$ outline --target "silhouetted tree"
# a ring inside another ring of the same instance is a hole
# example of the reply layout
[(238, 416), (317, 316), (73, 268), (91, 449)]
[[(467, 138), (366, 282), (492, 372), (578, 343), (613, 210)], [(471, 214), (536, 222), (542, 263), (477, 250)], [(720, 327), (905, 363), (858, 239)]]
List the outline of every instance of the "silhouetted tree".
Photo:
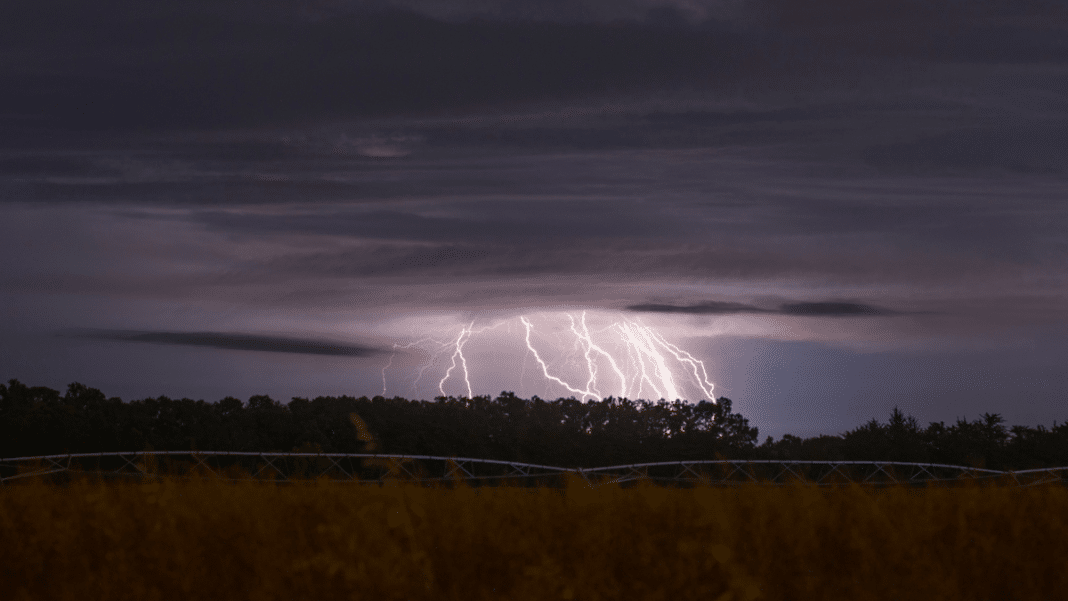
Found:
[(1068, 465), (1068, 423), (1051, 428), (1006, 427), (1000, 414), (983, 414), (978, 421), (959, 420), (951, 426), (933, 422), (921, 430), (915, 418), (894, 407), (886, 425), (875, 419), (841, 435), (823, 435), (806, 439), (791, 435), (756, 446), (758, 430), (733, 410), (730, 398), (695, 403), (636, 400), (611, 397), (598, 401), (523, 399), (510, 392), (467, 399), (440, 396), (433, 401), (414, 401), (396, 397), (295, 397), (286, 405), (263, 395), (252, 396), (247, 403), (229, 396), (216, 403), (188, 399), (148, 398), (127, 403), (75, 382), (62, 394), (46, 387), (29, 387), (12, 379), (0, 388), (0, 457), (52, 454), (137, 450), (278, 451), (305, 449), (351, 453), (365, 451), (349, 416), (358, 414), (383, 454), (417, 454), (474, 457), (566, 466), (586, 466), (724, 457), (794, 460), (852, 460), (929, 462), (983, 466), (1000, 470)]

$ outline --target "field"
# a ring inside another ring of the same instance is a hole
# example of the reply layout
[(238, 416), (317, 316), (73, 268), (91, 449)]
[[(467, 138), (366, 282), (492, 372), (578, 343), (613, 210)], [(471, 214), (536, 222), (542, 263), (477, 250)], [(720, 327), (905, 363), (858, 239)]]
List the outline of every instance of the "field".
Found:
[(7, 599), (249, 599), (264, 600), (327, 599), (424, 600), (662, 599), (667, 600), (1056, 599), (1068, 589), (1068, 489), (1060, 486), (907, 489), (819, 488), (809, 486), (667, 489), (643, 483), (630, 489), (608, 484), (594, 490), (577, 478), (561, 489), (457, 486), (428, 488), (399, 482), (372, 486), (323, 480), (288, 485), (168, 479), (144, 483), (107, 483), (80, 479), (63, 486), (36, 481), (0, 487), (0, 597)]

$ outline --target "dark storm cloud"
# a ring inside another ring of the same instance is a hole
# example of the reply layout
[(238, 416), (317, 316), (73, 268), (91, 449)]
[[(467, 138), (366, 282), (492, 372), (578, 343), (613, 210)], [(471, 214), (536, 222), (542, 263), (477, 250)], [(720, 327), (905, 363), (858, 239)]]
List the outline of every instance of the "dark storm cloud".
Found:
[(252, 178), (236, 177), (229, 181), (116, 181), (112, 178), (89, 182), (76, 180), (8, 183), (11, 191), (7, 198), (20, 200), (62, 202), (103, 201), (111, 203), (144, 204), (150, 202), (161, 204), (207, 205), (256, 203), (287, 202), (303, 199), (350, 201), (367, 194), (377, 199), (403, 195), (403, 188), (373, 184), (360, 186), (342, 182), (316, 181), (252, 181)]
[(232, 350), (336, 356), (363, 357), (376, 355), (387, 351), (383, 349), (331, 341), (234, 333), (210, 332), (149, 332), (118, 330), (83, 330), (60, 331), (60, 337), (173, 345), (187, 345)]
[(0, 101), (0, 115), (36, 116), (47, 126), (78, 130), (214, 127), (318, 118), (422, 112), (632, 88), (649, 88), (707, 77), (730, 78), (739, 56), (751, 53), (754, 47), (725, 32), (693, 31), (686, 34), (634, 24), (492, 22), (488, 21), (445, 22), (412, 12), (368, 11), (338, 14), (322, 20), (245, 20), (196, 7), (166, 11), (125, 7), (88, 10), (78, 2), (12, 2), (0, 8), (9, 60), (0, 62), (8, 93)]
[(787, 194), (770, 202), (756, 235), (804, 235), (813, 237), (838, 235), (867, 236), (881, 241), (885, 248), (904, 254), (926, 251), (933, 253), (967, 253), (976, 257), (987, 257), (1025, 262), (1031, 261), (1041, 250), (1036, 244), (1039, 231), (1045, 228), (1035, 215), (1061, 213), (1047, 200), (1020, 200), (1017, 206), (1006, 206), (1003, 202), (985, 200), (981, 189), (972, 194), (946, 195), (935, 200), (936, 191), (917, 192), (910, 198), (898, 198), (884, 190), (876, 198), (866, 202), (856, 197), (868, 191), (857, 191), (854, 197), (827, 198), (819, 196), (818, 192), (798, 190), (796, 194)]
[(946, 0), (924, 3), (861, 4), (844, 0), (764, 0), (740, 3), (704, 2), (597, 2), (535, 3), (516, 1), (461, 3), (443, 11), (430, 2), (355, 2), (189, 3), (120, 1), (88, 4), (71, 0), (8, 0), (0, 8), (0, 70), (7, 91), (0, 99), (0, 124), (16, 139), (36, 130), (87, 131), (221, 127), (375, 115), (428, 114), (605, 93), (683, 86), (700, 89), (733, 89), (739, 82), (786, 74), (841, 78), (841, 69), (870, 74), (878, 62), (901, 60), (1059, 62), (1068, 60), (1065, 10), (1057, 2), (1000, 0), (981, 4)]
[(928, 172), (962, 172), (989, 171), (993, 169), (1024, 173), (1049, 173), (1064, 172), (1068, 167), (1068, 124), (1057, 121), (1040, 125), (1032, 124), (1004, 124), (1001, 128), (985, 127), (973, 127), (932, 135), (926, 135), (908, 141), (874, 145), (865, 150), (864, 157), (871, 165), (891, 171)]
[(630, 311), (637, 312), (671, 313), (701, 315), (719, 315), (743, 313), (768, 313), (773, 311), (746, 304), (727, 302), (708, 301), (691, 305), (677, 305), (648, 303), (631, 305), (625, 308)]
[(784, 315), (805, 316), (824, 316), (829, 317), (852, 316), (872, 316), (895, 315), (897, 312), (865, 304), (844, 302), (800, 302), (780, 305), (779, 312)]
[(1059, 0), (990, 0), (982, 2), (955, 0), (933, 0), (921, 2), (854, 2), (850, 0), (757, 0), (754, 4), (766, 25), (794, 39), (801, 48), (820, 48), (832, 53), (850, 53), (871, 56), (908, 58), (928, 61), (1027, 62), (1063, 61), (1068, 59), (1068, 9)]
[(666, 212), (650, 216), (643, 208), (632, 203), (584, 199), (531, 201), (502, 199), (498, 201), (441, 202), (432, 207), (437, 214), (425, 215), (412, 211), (373, 209), (322, 210), (314, 213), (297, 212), (273, 214), (244, 211), (223, 212), (205, 211), (192, 213), (188, 219), (222, 232), (250, 235), (275, 234), (301, 234), (343, 236), (358, 239), (418, 241), (467, 246), (478, 244), (506, 244), (513, 248), (520, 244), (544, 247), (550, 240), (604, 238), (641, 239), (694, 233), (698, 230)]
[(548, 238), (540, 240), (529, 238), (513, 242), (484, 240), (477, 243), (359, 242), (344, 250), (294, 251), (267, 258), (235, 263), (222, 275), (212, 276), (211, 285), (232, 286), (240, 284), (289, 285), (305, 280), (370, 281), (464, 287), (488, 280), (503, 282), (513, 278), (566, 279), (577, 297), (582, 297), (581, 282), (616, 283), (680, 278), (705, 282), (728, 281), (767, 285), (787, 281), (818, 281), (873, 285), (896, 283), (911, 286), (990, 286), (993, 281), (1002, 287), (1015, 280), (1028, 281), (1044, 273), (1045, 267), (975, 256), (952, 251), (888, 252), (875, 248), (861, 252), (846, 245), (813, 248), (815, 244), (762, 248), (753, 242), (760, 238), (715, 244), (674, 243), (664, 239), (613, 239), (607, 236), (573, 240)]
[(20, 154), (22, 155), (0, 158), (0, 176), (24, 176), (57, 175), (86, 176), (106, 174), (114, 174), (114, 170), (106, 170), (99, 167), (90, 159), (86, 157), (55, 156), (45, 155)]
[(687, 148), (714, 145), (739, 145), (797, 141), (797, 127), (812, 127), (838, 119), (844, 114), (858, 108), (856, 103), (836, 102), (770, 109), (733, 107), (717, 110), (681, 107), (672, 111), (660, 109), (638, 110), (616, 117), (601, 115), (586, 119), (558, 123), (515, 126), (495, 122), (492, 126), (439, 129), (426, 132), (438, 143), (532, 149), (603, 150), (641, 148)]
[[(748, 108), (663, 110), (631, 107), (622, 115), (595, 115), (565, 119), (550, 115), (515, 123), (493, 118), (484, 123), (429, 123), (401, 119), (381, 136), (340, 125), (332, 132), (299, 131), (252, 135), (245, 140), (160, 140), (99, 144), (94, 151), (0, 152), (0, 200), (70, 202), (95, 201), (194, 205), (403, 201), (415, 199), (477, 197), (491, 202), (519, 196), (600, 197), (662, 196), (686, 185), (695, 193), (715, 194), (719, 203), (726, 185), (715, 185), (717, 157), (709, 155), (701, 165), (681, 155), (674, 165), (662, 154), (655, 169), (627, 151), (719, 148), (730, 154), (776, 151), (782, 158), (817, 159), (856, 169), (873, 167), (885, 175), (1068, 174), (1068, 125), (1055, 103), (1042, 114), (1007, 116), (997, 107), (980, 110), (947, 100), (908, 103), (891, 98), (841, 100), (774, 109)], [(965, 232), (958, 220), (986, 220), (986, 233), (1006, 237), (1008, 221), (972, 210), (960, 211), (966, 201), (864, 203), (850, 197), (783, 201), (771, 217), (787, 228), (828, 231), (844, 225), (856, 231), (888, 231), (895, 223), (899, 231), (951, 243)], [(343, 210), (326, 217), (293, 217), (291, 226), (278, 217), (249, 218), (243, 229), (269, 231), (362, 229), (359, 213)], [(1004, 81), (1001, 88), (1056, 99), (1056, 82), (1068, 73), (1051, 71), (1044, 83)], [(410, 230), (432, 225), (427, 219), (457, 219), (410, 214), (410, 227), (395, 223), (400, 216), (387, 211), (364, 221)], [(204, 222), (214, 227), (236, 227), (236, 216), (203, 212)], [(495, 220), (524, 206), (509, 199), (490, 212)], [(479, 217), (466, 230), (477, 234)], [(534, 217), (543, 221), (551, 214), (543, 210)], [(563, 229), (575, 220), (560, 219)], [(397, 156), (367, 156), (391, 152)]]
[[(447, 20), (460, 21), (476, 18), (498, 20), (524, 20), (570, 22), (606, 22), (626, 20), (643, 22), (655, 26), (681, 28), (693, 26), (711, 18), (728, 19), (744, 19), (746, 0), (537, 0), (512, 1), (508, 0), (460, 0), (449, 2), (440, 2), (421, 0), (381, 0), (378, 4), (418, 11)], [(341, 1), (332, 3), (336, 10), (354, 3)]]
[(724, 315), (744, 313), (774, 314), (792, 316), (844, 317), (899, 315), (899, 312), (861, 303), (832, 301), (814, 302), (797, 302), (781, 304), (777, 309), (768, 309), (746, 304), (727, 302), (710, 301), (691, 305), (656, 304), (652, 303), (629, 305), (626, 310), (637, 312), (671, 313), (697, 315)]

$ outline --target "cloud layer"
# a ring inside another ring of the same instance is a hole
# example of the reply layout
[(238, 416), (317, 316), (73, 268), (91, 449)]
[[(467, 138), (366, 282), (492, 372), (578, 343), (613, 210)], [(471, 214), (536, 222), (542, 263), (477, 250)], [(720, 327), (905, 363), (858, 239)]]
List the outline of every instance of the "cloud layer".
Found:
[(695, 315), (728, 315), (746, 313), (786, 315), (784, 316), (831, 317), (884, 316), (900, 314), (895, 311), (861, 303), (844, 302), (834, 301), (785, 303), (774, 309), (761, 308), (756, 306), (729, 302), (706, 301), (706, 302), (690, 305), (676, 305), (651, 303), (630, 305), (626, 309), (634, 312), (671, 313)]
[(789, 74), (795, 82), (849, 80), (906, 61), (921, 64), (965, 62), (1062, 63), (1068, 58), (1068, 17), (1060, 4), (1046, 1), (965, 3), (954, 0), (869, 6), (838, 0), (723, 2), (703, 1), (563, 2), (322, 2), (227, 3), (113, 2), (89, 6), (69, 0), (11, 0), (0, 9), (5, 60), (0, 61), (0, 73), (10, 85), (0, 104), (4, 125), (28, 136), (40, 127), (70, 131), (211, 128), (350, 117), (478, 111), (492, 105), (571, 100), (588, 95), (678, 87), (723, 91), (769, 84)]
[(62, 332), (58, 335), (64, 337), (155, 344), (196, 346), (230, 350), (334, 356), (359, 357), (367, 357), (391, 351), (367, 346), (358, 346), (334, 341), (238, 333), (210, 332), (143, 332), (137, 331), (80, 329)]

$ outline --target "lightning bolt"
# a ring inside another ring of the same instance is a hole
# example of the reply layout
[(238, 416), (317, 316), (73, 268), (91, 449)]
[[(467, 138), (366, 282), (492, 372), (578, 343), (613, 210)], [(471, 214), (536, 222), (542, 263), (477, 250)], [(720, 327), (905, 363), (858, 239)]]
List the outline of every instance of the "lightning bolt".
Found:
[[(676, 399), (680, 398), (674, 381), (673, 374), (667, 366), (665, 358), (656, 350), (655, 342), (650, 331), (646, 328), (632, 322), (626, 322), (616, 325), (625, 341), (632, 347), (637, 358), (640, 371), (640, 382), (647, 382), (656, 393), (659, 398), (665, 398), (664, 392), (666, 389), (668, 399)], [(654, 381), (653, 373), (660, 383), (659, 387)], [(647, 359), (651, 365), (647, 368), (646, 363)]]
[(433, 363), (433, 358), (438, 354), (442, 348), (449, 346), (449, 344), (432, 338), (424, 338), (413, 342), (404, 344), (393, 343), (393, 351), (386, 366), (383, 367), (382, 372), (383, 390), (382, 395), (385, 396), (387, 388), (386, 379), (386, 371), (391, 365), (397, 351), (409, 349), (413, 347), (418, 347), (422, 349), (426, 343), (433, 343), (439, 347), (439, 351), (432, 356), (431, 361), (427, 362), (419, 369), (418, 374), (412, 385), (412, 390), (418, 395), (418, 384), (427, 368)]
[(591, 352), (595, 352), (606, 359), (620, 380), (620, 397), (625, 397), (627, 389), (627, 378), (616, 362), (612, 355), (593, 342), (586, 320), (586, 312), (583, 310), (581, 321), (582, 332), (576, 329), (574, 320), (571, 315), (568, 315), (572, 331), (585, 347), (585, 354), (590, 378), (587, 387), (590, 388), (596, 380), (597, 374), (596, 365), (591, 356)]
[[(452, 376), (454, 370), (458, 370), (462, 375), (463, 384), (466, 389), (468, 399), (473, 398), (473, 389), (471, 384), (467, 358), (464, 352), (464, 347), (473, 335), (480, 334), (488, 330), (495, 329), (505, 322), (499, 322), (476, 330), (473, 322), (463, 327), (453, 343), (443, 343), (433, 339), (427, 339), (439, 345), (439, 350), (433, 354), (432, 361), (427, 363), (420, 369), (417, 381), (421, 378), (424, 371), (433, 363), (433, 359), (441, 355), (445, 348), (452, 348), (451, 362), (444, 375), (439, 382), (438, 389), (442, 396), (446, 395), (444, 388), (446, 383)], [(407, 346), (419, 344), (424, 341), (418, 341)]]
[[(623, 398), (641, 398), (647, 390), (660, 399), (682, 400), (681, 381), (700, 390), (700, 395), (714, 402), (714, 383), (709, 379), (705, 363), (641, 322), (625, 319), (612, 321), (605, 327), (591, 328), (585, 310), (578, 316), (566, 313), (567, 327), (548, 338), (541, 334), (543, 342), (535, 344), (536, 327), (531, 316), (523, 315), (517, 318), (524, 328), (525, 348), (519, 386), (523, 385), (527, 358), (533, 357), (545, 381), (560, 386), (581, 399), (602, 400), (605, 391), (611, 391)], [(413, 385), (416, 389), (425, 371), (437, 364), (449, 352), (450, 363), (438, 383), (438, 390), (444, 397), (446, 383), (455, 378), (460, 380), (468, 398), (473, 398), (472, 368), (479, 365), (471, 363), (466, 352), (467, 345), (478, 335), (508, 322), (508, 334), (516, 320), (503, 320), (476, 330), (474, 321), (462, 327), (450, 343), (427, 337), (404, 345), (394, 344), (394, 351), (418, 347), (430, 353), (431, 357), (420, 369)], [(386, 371), (392, 366), (393, 355), (382, 370), (383, 395), (386, 389)], [(548, 361), (545, 354), (554, 352), (551, 348), (556, 348), (557, 361)], [(559, 351), (569, 346), (570, 350), (561, 355)]]
[(469, 399), (474, 397), (469, 378), (466, 359), (463, 353), (463, 347), (470, 338), (472, 332), (473, 322), (470, 325), (462, 329), (455, 343), (455, 350), (452, 356), (452, 363), (439, 383), (439, 390), (442, 396), (445, 396), (444, 388), (444, 384), (449, 378), (452, 372), (457, 366), (457, 356), (459, 358), (463, 373), (463, 378), (468, 392), (467, 397)]
[[(391, 354), (388, 364), (382, 368), (382, 382), (383, 386), (382, 391), (382, 395), (385, 396), (387, 388), (386, 373), (387, 369), (391, 366), (393, 359), (396, 353), (395, 352)], [(398, 349), (396, 343), (394, 346), (394, 352)]]
[(654, 340), (674, 355), (679, 362), (689, 365), (693, 371), (696, 380), (703, 393), (709, 398), (714, 399), (714, 385), (709, 379), (703, 362), (695, 358), (689, 353), (670, 343), (663, 339), (660, 335), (650, 331), (650, 333)]
[(580, 395), (583, 399), (588, 396), (600, 400), (600, 395), (592, 391), (588, 388), (584, 390), (576, 388), (559, 378), (550, 374), (547, 366), (538, 353), (531, 342), (530, 338), (533, 327), (525, 316), (521, 316), (520, 319), (524, 325), (526, 330), (525, 340), (528, 349), (542, 369), (543, 374), (546, 378), (559, 384), (572, 392)]

